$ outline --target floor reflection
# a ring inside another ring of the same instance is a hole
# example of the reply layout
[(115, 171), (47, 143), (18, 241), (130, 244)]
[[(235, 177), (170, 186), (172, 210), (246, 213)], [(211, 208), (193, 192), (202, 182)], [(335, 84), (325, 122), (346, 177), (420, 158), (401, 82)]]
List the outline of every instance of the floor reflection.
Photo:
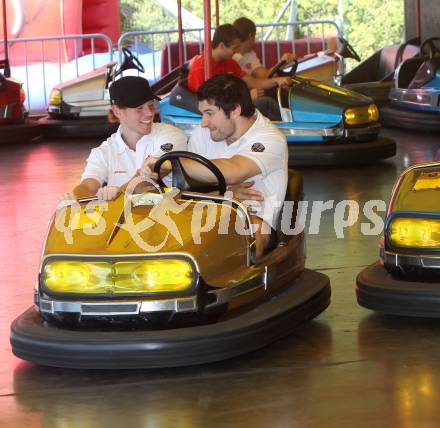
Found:
[[(323, 213), (319, 235), (307, 235), (308, 267), (321, 270), (330, 276), (332, 285), (332, 304), (319, 318), (288, 337), (256, 352), (223, 362), (187, 368), (133, 371), (89, 371), (46, 368), (19, 361), (11, 353), (9, 342), (9, 324), (32, 303), (32, 291), (38, 270), (39, 256), (47, 225), (59, 195), (71, 189), (78, 180), (90, 148), (100, 142), (88, 141), (52, 141), (31, 145), (0, 147), (0, 225), (2, 232), (0, 243), (0, 271), (2, 275), (0, 325), (0, 427), (114, 427), (127, 426), (169, 427), (201, 427), (253, 425), (257, 427), (315, 427), (338, 428), (346, 426), (369, 427), (435, 427), (439, 425), (436, 404), (440, 399), (438, 354), (440, 321), (379, 316), (358, 306), (355, 299), (354, 283), (357, 272), (377, 258), (378, 236), (363, 236), (358, 224), (345, 230), (344, 238), (337, 239), (334, 229), (334, 217), (331, 212)], [(396, 158), (370, 166), (327, 168), (302, 168), (307, 201), (354, 200), (361, 206), (371, 199), (388, 201), (392, 186), (398, 174), (411, 163), (431, 161), (440, 145), (436, 135), (420, 135), (398, 130), (384, 130), (385, 135), (397, 138), (398, 152)]]

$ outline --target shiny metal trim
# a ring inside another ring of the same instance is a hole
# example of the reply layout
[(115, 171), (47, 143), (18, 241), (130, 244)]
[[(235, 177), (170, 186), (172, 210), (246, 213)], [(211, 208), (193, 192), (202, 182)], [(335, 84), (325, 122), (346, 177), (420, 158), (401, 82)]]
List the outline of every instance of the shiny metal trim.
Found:
[(381, 127), (382, 126), (378, 123), (374, 123), (365, 127), (357, 128), (346, 128), (344, 131), (344, 136), (347, 137), (355, 137), (361, 135), (373, 135), (378, 133)]
[[(440, 97), (439, 90), (434, 88), (416, 89), (408, 89), (394, 88), (390, 93), (390, 100), (398, 102), (402, 102), (413, 105), (434, 107), (438, 112), (439, 108), (438, 101)], [(410, 100), (419, 97), (429, 97), (429, 102)]]
[(13, 110), (13, 106), (17, 103), (10, 103), (12, 104), (8, 104), (1, 106), (0, 107), (0, 117), (3, 119), (8, 119), (12, 117)]
[(231, 288), (224, 288), (216, 290), (212, 290), (208, 292), (208, 295), (216, 298), (216, 300), (206, 306), (207, 309), (223, 304), (229, 303), (233, 299), (244, 294), (261, 289), (266, 289), (265, 278), (265, 271), (264, 273), (255, 277), (250, 280), (240, 284)]
[(317, 137), (340, 137), (344, 135), (344, 130), (342, 126), (335, 126), (337, 127), (325, 128), (314, 129), (291, 127), (278, 127), (277, 129), (281, 131), (286, 137), (294, 136)]
[[(66, 301), (58, 301), (40, 297), (38, 305), (40, 312), (55, 314), (56, 313), (75, 313), (84, 316), (112, 316), (137, 315), (145, 313), (165, 311), (182, 312), (194, 312), (198, 310), (197, 301), (197, 296), (186, 298), (168, 299), (149, 301), (118, 301), (108, 302)], [(121, 311), (116, 309), (125, 306), (130, 310)], [(93, 310), (86, 310), (92, 307), (97, 308)], [(104, 310), (98, 310), (101, 308), (107, 308)], [(109, 310), (113, 307), (116, 310)], [(46, 308), (41, 306), (47, 306)]]
[(440, 256), (433, 256), (410, 254), (401, 254), (395, 253), (388, 251), (381, 251), (381, 255), (385, 263), (393, 265), (397, 267), (404, 265), (417, 266), (429, 269), (440, 269)]

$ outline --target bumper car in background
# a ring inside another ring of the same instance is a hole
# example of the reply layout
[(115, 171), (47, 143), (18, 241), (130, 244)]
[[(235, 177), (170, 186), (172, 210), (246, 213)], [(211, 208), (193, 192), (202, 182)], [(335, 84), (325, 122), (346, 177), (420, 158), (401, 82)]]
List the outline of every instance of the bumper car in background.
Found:
[[(294, 228), (297, 203), (302, 197), (302, 178), (296, 171), (290, 170), (286, 200), (295, 203), (278, 223), (276, 241), (263, 257), (255, 259), (255, 238), (250, 229), (250, 218), (245, 206), (223, 196), (226, 189), (224, 177), (214, 164), (200, 156), (187, 152), (172, 152), (163, 156), (155, 166), (158, 172), (163, 161), (172, 160), (173, 186), (179, 183), (179, 188), (149, 190), (137, 194), (129, 191), (104, 205), (94, 199), (60, 209), (51, 223), (43, 252), (35, 293), (35, 305), (16, 319), (11, 326), (12, 352), (20, 358), (44, 365), (71, 368), (115, 369), (183, 366), (221, 360), (260, 348), (290, 333), (325, 310), (330, 301), (330, 288), (328, 276), (304, 269), (305, 259), (304, 231), (294, 235), (286, 232), (286, 226)], [(196, 184), (182, 169), (179, 157), (190, 158), (208, 167), (218, 179), (218, 186)], [(215, 190), (219, 192), (218, 197), (208, 193)], [(205, 227), (208, 221), (213, 227)]]
[(10, 77), (9, 66), (8, 59), (0, 61), (0, 144), (13, 144), (29, 142), (39, 137), (41, 129), (37, 122), (33, 121), (27, 119), (28, 112), (24, 104), (25, 100), (25, 94), (22, 83)]
[(435, 37), (426, 40), (420, 47), (420, 55), (406, 60), (398, 68), (395, 73), (389, 97), (391, 104), (381, 109), (381, 120), (385, 125), (409, 129), (427, 131), (440, 131), (440, 38)]
[(362, 306), (380, 312), (397, 315), (427, 317), (440, 317), (440, 165), (439, 161), (433, 163), (416, 165), (409, 168), (402, 173), (395, 184), (387, 212), (384, 232), (380, 242), (380, 260), (364, 269), (357, 277), (356, 291), (358, 303)]
[(144, 73), (144, 68), (137, 58), (127, 48), (123, 48), (123, 61), (120, 67), (115, 61), (109, 63), (105, 66), (66, 82), (60, 84), (54, 87), (49, 95), (48, 116), (41, 118), (39, 122), (46, 137), (66, 138), (85, 137), (100, 137), (105, 138), (117, 130), (118, 124), (108, 123), (107, 116), (110, 105), (108, 90), (111, 83), (126, 70), (136, 70), (136, 72)]
[[(292, 78), (292, 86), (288, 88), (278, 88), (276, 96), (281, 115), (282, 121), (273, 122), (287, 138), (289, 151), (289, 165), (294, 166), (323, 165), (348, 165), (373, 163), (394, 156), (396, 149), (394, 140), (379, 136), (380, 127), (378, 110), (372, 99), (346, 89), (297, 76), (293, 65), (290, 71)], [(201, 116), (197, 107), (196, 94), (188, 90), (185, 78), (176, 85), (171, 93), (160, 102), (160, 121), (177, 126), (189, 136), (194, 128), (200, 124)]]
[(346, 88), (370, 97), (380, 106), (389, 102), (389, 96), (395, 71), (402, 62), (419, 54), (420, 39), (413, 39), (403, 44), (386, 46), (376, 52), (349, 72), (342, 76), (341, 84)]

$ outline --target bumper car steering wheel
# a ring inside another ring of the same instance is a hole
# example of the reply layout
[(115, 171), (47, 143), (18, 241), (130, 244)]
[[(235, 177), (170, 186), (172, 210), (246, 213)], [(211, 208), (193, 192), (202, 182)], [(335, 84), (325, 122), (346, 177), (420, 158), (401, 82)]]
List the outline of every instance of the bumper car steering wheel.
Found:
[(283, 76), (292, 77), (294, 76), (298, 66), (298, 61), (295, 59), (291, 60), (293, 61), (287, 62), (286, 60), (282, 60), (277, 63), (272, 70), (268, 75), (268, 78), (271, 78), (275, 76)]
[[(166, 187), (160, 175), (160, 168), (163, 163), (168, 160), (171, 162), (172, 182), (173, 187), (176, 187), (182, 190), (204, 193), (218, 191), (221, 196), (226, 192), (226, 181), (221, 171), (213, 162), (198, 154), (185, 151), (174, 151), (165, 154), (159, 158), (155, 164), (154, 171), (159, 177), (157, 183), (162, 187)], [(179, 159), (182, 158), (190, 159), (199, 163), (206, 167), (217, 179), (217, 184), (201, 183), (196, 181), (190, 177), (184, 169)]]
[(145, 73), (145, 71), (144, 67), (137, 57), (133, 55), (133, 54), (129, 49), (124, 47), (123, 49), (122, 47), (122, 52), (124, 57), (121, 65), (115, 74), (115, 77), (119, 75), (124, 71), (130, 69), (135, 69), (139, 71), (141, 73)]
[(353, 47), (344, 37), (340, 36), (339, 35), (338, 39), (341, 44), (341, 46), (338, 50), (338, 52), (342, 57), (355, 59), (357, 62), (361, 62), (361, 59)]

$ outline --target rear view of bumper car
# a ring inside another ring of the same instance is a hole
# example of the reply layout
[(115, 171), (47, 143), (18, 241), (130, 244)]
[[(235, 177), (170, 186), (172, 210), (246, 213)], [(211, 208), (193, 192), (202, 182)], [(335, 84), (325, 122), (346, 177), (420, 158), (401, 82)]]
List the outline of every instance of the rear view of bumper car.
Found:
[(296, 218), (296, 210), (291, 205), (302, 197), (302, 178), (291, 169), (286, 201), (291, 201), (283, 220), (279, 222), (276, 242), (260, 260), (255, 259), (255, 238), (250, 229), (250, 218), (245, 206), (223, 196), (227, 186), (220, 171), (207, 160), (187, 152), (172, 152), (162, 157), (163, 161), (181, 156), (196, 159), (209, 166), (218, 179), (218, 186), (203, 187), (203, 192), (219, 191), (219, 196), (204, 193), (177, 168), (173, 169), (173, 182), (185, 183), (186, 190), (170, 189), (151, 190), (136, 194), (128, 191), (104, 207), (96, 200), (84, 201), (58, 211), (51, 224), (44, 248), (35, 296), (35, 305), (16, 319), (11, 326), (11, 341), (13, 353), (20, 358), (40, 364), (59, 367), (120, 369), (183, 366), (221, 360), (258, 349), (290, 333), (326, 309), (330, 301), (330, 289), (328, 276), (305, 269), (304, 233), (288, 233)]
[(402, 173), (394, 187), (386, 218), (384, 234), (380, 244), (380, 260), (362, 271), (358, 276), (356, 290), (358, 303), (367, 308), (388, 314), (424, 317), (440, 317), (440, 206), (438, 202), (440, 193), (440, 162), (412, 166)]

